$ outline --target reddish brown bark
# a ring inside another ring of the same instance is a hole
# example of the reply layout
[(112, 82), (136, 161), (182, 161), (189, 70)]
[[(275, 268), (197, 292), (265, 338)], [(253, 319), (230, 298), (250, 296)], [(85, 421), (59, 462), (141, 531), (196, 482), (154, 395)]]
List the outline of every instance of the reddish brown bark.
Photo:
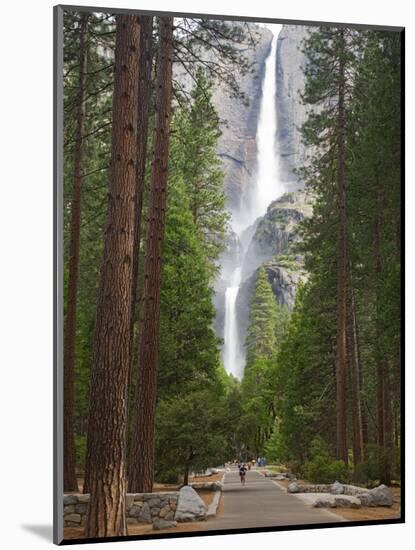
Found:
[(138, 16), (117, 16), (115, 56), (115, 73), (113, 103), (111, 174), (103, 256), (98, 295), (91, 378), (90, 405), (87, 443), (89, 459), (89, 479), (90, 501), (85, 531), (86, 537), (98, 537), (123, 535), (127, 533), (125, 513), (127, 404), (130, 358), (130, 342), (134, 229), (135, 188), (137, 164), (137, 107), (140, 29)]
[(377, 198), (377, 213), (374, 230), (375, 268), (377, 283), (377, 318), (376, 322), (377, 328), (377, 341), (376, 364), (377, 386), (376, 402), (377, 422), (377, 442), (382, 451), (383, 456), (381, 478), (382, 483), (390, 484), (391, 478), (391, 451), (393, 444), (392, 423), (391, 414), (392, 410), (391, 401), (389, 363), (383, 347), (381, 300), (382, 286), (381, 284), (383, 267), (382, 252), (381, 248), (383, 219), (382, 213), (384, 205), (384, 199), (379, 192)]
[(369, 436), (368, 429), (369, 431), (368, 420), (368, 409), (367, 402), (365, 396), (365, 383), (364, 366), (362, 362), (361, 353), (359, 331), (359, 326), (356, 314), (355, 317), (355, 333), (357, 348), (359, 371), (359, 381), (361, 401), (362, 434), (363, 448), (363, 454), (366, 446), (369, 442)]
[[(347, 264), (346, 243), (347, 222), (346, 211), (345, 170), (345, 71), (343, 56), (341, 51), (339, 62), (338, 116), (338, 148), (337, 171), (337, 201), (338, 223), (337, 246), (337, 339), (336, 362), (336, 457), (346, 462), (348, 461), (347, 437), (346, 379), (347, 348), (346, 337), (346, 268)], [(344, 42), (343, 30), (339, 30), (342, 39)]]
[(134, 417), (134, 408), (135, 382), (134, 374), (136, 370), (139, 358), (138, 327), (138, 316), (139, 290), (138, 286), (141, 240), (141, 219), (145, 181), (150, 103), (152, 63), (153, 59), (153, 16), (140, 16), (140, 56), (138, 102), (137, 160), (136, 191), (134, 229), (134, 242), (132, 288), (131, 336), (130, 394), (131, 410), (130, 417)]
[(349, 278), (350, 283), (349, 294), (348, 321), (348, 348), (350, 380), (351, 400), (352, 425), (353, 447), (353, 462), (355, 467), (363, 461), (363, 441), (362, 418), (361, 392), (360, 383), (360, 367), (357, 337), (356, 318), (356, 311), (354, 293), (352, 285), (351, 275)]
[(140, 16), (140, 57), (139, 74), (138, 97), (138, 121), (137, 144), (137, 167), (134, 224), (134, 242), (133, 265), (132, 292), (132, 324), (135, 323), (137, 315), (137, 287), (141, 234), (141, 214), (142, 210), (147, 147), (149, 116), (152, 63), (152, 44), (153, 16)]
[[(376, 322), (377, 326), (377, 345), (378, 347), (376, 361), (377, 389), (376, 409), (377, 411), (377, 442), (380, 447), (385, 447), (385, 367), (386, 363), (385, 358), (382, 352), (381, 344), (382, 340), (382, 332), (380, 324), (380, 289), (378, 288), (377, 293), (377, 318)], [(375, 270), (378, 287), (379, 287), (382, 271), (382, 262), (380, 246), (381, 240), (381, 225), (382, 221), (379, 211), (375, 221), (374, 234), (375, 262)], [(381, 207), (379, 196), (377, 196), (378, 208)]]
[(77, 299), (80, 241), (81, 209), (81, 191), (84, 168), (85, 103), (86, 90), (87, 36), (88, 14), (83, 14), (80, 19), (79, 36), (79, 85), (77, 103), (76, 132), (74, 150), (74, 171), (71, 207), (71, 215), (68, 272), (68, 279), (66, 313), (64, 331), (64, 445), (63, 453), (64, 469), (64, 491), (70, 492), (78, 490), (76, 474), (76, 462), (74, 436), (74, 379), (75, 357), (76, 323)]
[(129, 476), (129, 490), (133, 492), (148, 492), (152, 490), (154, 474), (154, 447), (155, 413), (157, 394), (157, 383), (160, 305), (160, 290), (168, 173), (168, 154), (172, 88), (173, 24), (173, 17), (159, 17), (159, 33), (160, 39), (157, 63), (156, 94), (156, 115), (153, 136), (153, 146), (150, 188), (150, 202), (146, 241), (146, 252), (144, 266), (144, 277), (140, 316), (140, 344), (135, 403), (136, 408), (132, 434), (131, 457)]

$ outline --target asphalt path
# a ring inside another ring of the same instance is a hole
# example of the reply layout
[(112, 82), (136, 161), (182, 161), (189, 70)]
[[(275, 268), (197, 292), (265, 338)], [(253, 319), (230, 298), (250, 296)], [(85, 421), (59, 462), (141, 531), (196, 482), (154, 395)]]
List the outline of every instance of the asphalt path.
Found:
[(222, 513), (206, 522), (203, 530), (236, 529), (311, 524), (321, 524), (345, 521), (342, 518), (327, 510), (315, 508), (311, 505), (304, 502), (299, 498), (289, 493), (275, 482), (265, 477), (257, 471), (253, 470), (247, 472), (245, 486), (241, 485), (238, 470), (231, 470), (225, 474), (222, 508)]

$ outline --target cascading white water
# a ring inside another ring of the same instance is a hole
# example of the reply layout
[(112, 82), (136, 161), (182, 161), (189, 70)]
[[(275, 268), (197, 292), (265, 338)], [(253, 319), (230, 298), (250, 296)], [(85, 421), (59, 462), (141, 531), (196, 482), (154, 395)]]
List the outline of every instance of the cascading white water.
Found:
[(242, 379), (245, 363), (244, 347), (239, 337), (236, 301), (242, 280), (242, 269), (245, 253), (248, 243), (244, 243), (243, 235), (246, 229), (253, 224), (258, 217), (264, 215), (269, 204), (283, 194), (284, 190), (278, 176), (278, 157), (275, 146), (277, 126), (276, 99), (276, 59), (277, 37), (282, 25), (269, 25), (273, 35), (270, 52), (265, 63), (265, 72), (262, 87), (262, 96), (256, 136), (257, 150), (257, 177), (248, 203), (243, 211), (232, 217), (232, 228), (238, 239), (239, 245), (234, 264), (228, 279), (228, 286), (225, 292), (225, 307), (223, 361), (226, 371), (239, 379)]
[(239, 368), (242, 358), (240, 355), (240, 350), (238, 344), (238, 333), (236, 309), (236, 300), (241, 281), (241, 266), (239, 266), (232, 272), (231, 286), (227, 287), (225, 294), (225, 330), (224, 339), (225, 343), (223, 356), (225, 367), (228, 371), (236, 376), (239, 376)]

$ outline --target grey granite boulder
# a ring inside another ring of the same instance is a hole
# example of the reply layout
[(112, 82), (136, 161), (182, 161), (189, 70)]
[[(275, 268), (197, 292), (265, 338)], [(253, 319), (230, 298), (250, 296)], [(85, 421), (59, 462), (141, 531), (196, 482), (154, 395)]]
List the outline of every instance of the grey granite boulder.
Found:
[(287, 490), (288, 493), (298, 493), (301, 491), (300, 487), (297, 482), (293, 482), (288, 485)]
[(354, 496), (358, 496), (362, 494), (366, 494), (369, 490), (367, 488), (359, 487), (360, 486), (346, 485), (347, 484), (343, 485), (344, 489), (344, 494), (347, 495)]
[(331, 489), (331, 494), (339, 495), (344, 493), (344, 486), (340, 483), (337, 481), (336, 481), (332, 484)]
[(347, 508), (351, 508), (356, 509), (361, 508), (362, 505), (360, 501), (356, 497), (350, 496), (344, 496), (342, 497), (336, 497), (334, 498), (335, 506), (338, 507)]
[(357, 497), (360, 501), (362, 505), (368, 507), (375, 506), (373, 496), (369, 493), (371, 492), (367, 492), (365, 493), (364, 493), (357, 495)]
[(327, 499), (322, 498), (317, 500), (316, 500), (313, 505), (314, 507), (319, 508), (332, 508), (336, 507), (336, 503), (335, 503), (334, 499), (327, 498)]
[(391, 490), (385, 485), (381, 485), (369, 491), (373, 502), (372, 506), (386, 506), (390, 507), (393, 503), (393, 496)]
[(361, 508), (362, 505), (360, 501), (357, 497), (341, 495), (342, 496), (336, 496), (332, 494), (327, 494), (327, 496), (320, 496), (313, 502), (313, 506), (319, 508), (352, 508), (354, 509)]
[(193, 488), (189, 486), (185, 486), (180, 489), (177, 507), (175, 516), (175, 520), (181, 522), (205, 520), (207, 509), (204, 502)]

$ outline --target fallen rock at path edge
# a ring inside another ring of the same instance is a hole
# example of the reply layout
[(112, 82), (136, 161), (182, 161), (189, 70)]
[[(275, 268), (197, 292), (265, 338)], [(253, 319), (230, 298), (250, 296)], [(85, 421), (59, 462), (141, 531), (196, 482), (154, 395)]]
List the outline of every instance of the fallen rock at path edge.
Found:
[(362, 505), (360, 501), (355, 497), (336, 497), (334, 498), (335, 506), (338, 507), (349, 508), (358, 509), (362, 507)]
[(182, 522), (197, 521), (206, 519), (207, 508), (203, 501), (194, 489), (190, 486), (185, 486), (180, 489), (177, 507), (175, 517), (175, 521)]
[(297, 482), (293, 482), (288, 485), (287, 490), (288, 493), (299, 493), (300, 491), (300, 487)]
[(319, 508), (351, 508), (356, 509), (361, 508), (362, 504), (358, 498), (353, 496), (337, 496), (329, 494), (328, 493), (327, 497), (322, 497), (317, 499), (313, 504), (314, 507)]
[(366, 492), (356, 495), (359, 500), (363, 506), (372, 507), (382, 506), (391, 507), (393, 504), (393, 495), (389, 488), (385, 485), (381, 485)]
[(317, 508), (332, 508), (336, 507), (336, 503), (335, 503), (334, 499), (319, 499), (314, 502), (313, 506)]

